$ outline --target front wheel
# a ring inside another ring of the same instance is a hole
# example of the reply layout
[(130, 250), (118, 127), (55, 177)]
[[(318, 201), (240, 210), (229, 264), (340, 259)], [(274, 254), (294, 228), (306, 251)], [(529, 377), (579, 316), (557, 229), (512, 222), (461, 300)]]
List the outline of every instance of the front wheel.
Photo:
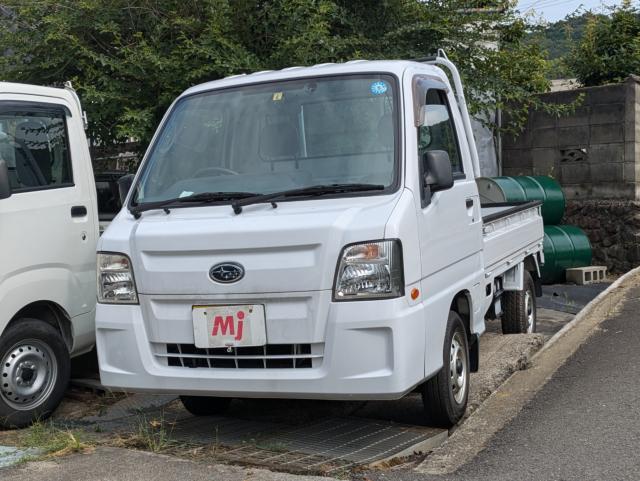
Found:
[(70, 371), (70, 359), (67, 347), (59, 332), (46, 322), (34, 319), (21, 319), (5, 331), (0, 340), (0, 426), (6, 428), (22, 428), (37, 420), (45, 419), (57, 408), (63, 397), (69, 381)]
[(443, 368), (433, 377), (424, 383), (422, 387), (422, 396), (425, 412), (426, 422), (431, 426), (449, 428), (458, 423), (465, 413), (467, 405), (470, 381), (470, 374), (469, 351), (466, 329), (459, 315), (451, 310), (449, 314), (443, 349)]

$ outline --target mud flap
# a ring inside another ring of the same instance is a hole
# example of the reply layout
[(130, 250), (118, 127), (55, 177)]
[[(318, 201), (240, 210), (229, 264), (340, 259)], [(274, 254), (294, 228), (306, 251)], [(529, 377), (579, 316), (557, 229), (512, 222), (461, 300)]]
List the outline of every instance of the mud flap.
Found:
[(479, 334), (473, 334), (470, 339), (469, 354), (470, 372), (478, 372), (479, 368), (480, 343)]

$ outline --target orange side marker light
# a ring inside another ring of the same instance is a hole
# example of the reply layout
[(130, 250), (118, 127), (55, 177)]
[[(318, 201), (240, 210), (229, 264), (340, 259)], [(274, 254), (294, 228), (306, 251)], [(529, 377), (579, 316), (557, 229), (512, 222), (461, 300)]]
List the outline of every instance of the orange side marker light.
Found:
[(412, 300), (416, 300), (419, 296), (420, 295), (420, 291), (416, 288), (413, 288), (410, 295)]

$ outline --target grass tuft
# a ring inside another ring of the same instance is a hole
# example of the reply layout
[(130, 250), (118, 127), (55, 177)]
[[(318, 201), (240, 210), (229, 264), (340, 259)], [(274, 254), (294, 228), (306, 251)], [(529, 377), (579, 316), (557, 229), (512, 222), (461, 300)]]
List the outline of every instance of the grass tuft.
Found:
[(120, 438), (118, 444), (124, 447), (146, 450), (156, 453), (163, 451), (175, 445), (175, 441), (172, 439), (173, 423), (166, 422), (163, 414), (158, 418), (149, 419), (143, 414), (139, 414), (137, 421), (136, 430), (128, 435)]
[(42, 453), (41, 456), (52, 457), (63, 456), (69, 454), (81, 452), (87, 452), (91, 450), (92, 446), (82, 441), (79, 433), (57, 427), (51, 422), (47, 422), (37, 421), (20, 436), (19, 441), (20, 447), (35, 449)]

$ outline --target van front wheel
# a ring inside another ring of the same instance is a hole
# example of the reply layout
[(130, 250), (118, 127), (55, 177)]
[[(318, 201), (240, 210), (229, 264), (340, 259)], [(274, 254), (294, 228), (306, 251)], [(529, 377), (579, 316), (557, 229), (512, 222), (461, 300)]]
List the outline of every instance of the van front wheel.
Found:
[(19, 428), (24, 427), (37, 420), (45, 419), (57, 408), (63, 397), (69, 381), (70, 371), (70, 356), (66, 345), (59, 332), (48, 323), (35, 319), (21, 319), (8, 328), (0, 339), (0, 427), (9, 428)]
[(450, 428), (463, 418), (467, 405), (470, 380), (469, 350), (466, 329), (459, 315), (451, 310), (449, 314), (443, 350), (443, 367), (441, 371), (422, 385), (422, 397), (427, 425), (437, 427)]

